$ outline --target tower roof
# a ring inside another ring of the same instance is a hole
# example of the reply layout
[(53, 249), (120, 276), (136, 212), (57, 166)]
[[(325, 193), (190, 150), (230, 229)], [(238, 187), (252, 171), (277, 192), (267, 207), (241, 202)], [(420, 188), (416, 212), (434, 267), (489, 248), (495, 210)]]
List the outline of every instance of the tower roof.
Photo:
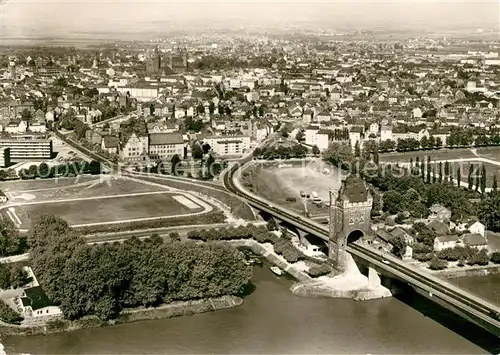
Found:
[(349, 201), (349, 202), (354, 203), (366, 202), (368, 199), (368, 190), (363, 180), (356, 176), (348, 176), (344, 182), (342, 188), (342, 192), (341, 196)]

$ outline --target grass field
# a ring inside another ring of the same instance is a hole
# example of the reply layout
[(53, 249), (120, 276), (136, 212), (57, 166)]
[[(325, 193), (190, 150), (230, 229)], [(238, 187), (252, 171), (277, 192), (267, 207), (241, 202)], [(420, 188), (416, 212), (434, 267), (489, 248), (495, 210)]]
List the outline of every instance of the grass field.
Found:
[(102, 223), (122, 221), (133, 219), (161, 217), (165, 216), (180, 215), (204, 211), (202, 207), (191, 209), (176, 201), (171, 197), (175, 195), (166, 193), (159, 194), (110, 198), (96, 198), (96, 199), (65, 202), (45, 203), (21, 206), (15, 208), (16, 213), (22, 221), (22, 225), (20, 227), (24, 229), (29, 227), (29, 221), (36, 216), (45, 213), (53, 214), (67, 220), (70, 225), (75, 225), (91, 223)]
[[(421, 151), (409, 152), (397, 153), (399, 152), (392, 153), (388, 153), (380, 154), (379, 160), (385, 162), (399, 162), (408, 163), (412, 158), (414, 162), (418, 156), (420, 160), (428, 158), (425, 157), (430, 156), (433, 161), (440, 160), (463, 159), (472, 158), (476, 157), (470, 149), (460, 148), (462, 149), (455, 149), (427, 151)], [(498, 150), (498, 151), (500, 155), (500, 150)]]
[(40, 189), (36, 188), (28, 190), (15, 190), (11, 188), (9, 191), (5, 191), (12, 202), (39, 201), (58, 200), (62, 199), (83, 198), (99, 196), (107, 196), (125, 194), (160, 191), (164, 190), (160, 187), (152, 186), (123, 179), (100, 182), (97, 180), (80, 182), (74, 185), (54, 185)]
[[(312, 216), (321, 216), (329, 213), (327, 207), (319, 208), (310, 201), (300, 198), (300, 192), (303, 191), (307, 194), (312, 194), (312, 191), (316, 191), (319, 197), (325, 202), (329, 201), (329, 189), (338, 190), (340, 183), (338, 174), (334, 172), (328, 175), (322, 175), (320, 166), (309, 165), (305, 167), (271, 167), (250, 169), (241, 178), (244, 186), (254, 193), (280, 205), (299, 213), (304, 213), (304, 202), (306, 202), (308, 210)], [(295, 198), (296, 202), (286, 201), (290, 198)]]
[(216, 185), (210, 184), (211, 186), (195, 185), (179, 180), (165, 180), (151, 176), (143, 179), (149, 181), (162, 185), (188, 191), (194, 191), (211, 197), (222, 202), (231, 208), (231, 213), (236, 217), (250, 221), (255, 220), (255, 218), (250, 207), (235, 196), (228, 192), (222, 187)]
[(78, 177), (75, 177), (52, 179), (19, 180), (11, 181), (6, 181), (0, 182), (0, 190), (4, 191), (20, 191), (35, 190), (53, 188), (61, 188), (69, 186), (80, 183), (95, 181), (99, 180), (99, 176), (82, 176)]
[(500, 147), (487, 147), (485, 148), (478, 148), (477, 150), (477, 154), (481, 157), (488, 159), (495, 160), (500, 162)]

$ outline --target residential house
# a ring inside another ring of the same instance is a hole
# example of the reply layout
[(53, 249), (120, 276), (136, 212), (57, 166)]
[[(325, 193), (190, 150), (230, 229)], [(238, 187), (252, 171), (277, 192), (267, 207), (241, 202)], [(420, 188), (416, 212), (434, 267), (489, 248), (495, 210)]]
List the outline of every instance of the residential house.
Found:
[(433, 250), (437, 252), (444, 250), (444, 249), (453, 248), (457, 246), (461, 246), (461, 242), (460, 238), (456, 235), (442, 235), (444, 236), (439, 236), (434, 239), (434, 243)]
[(483, 237), (485, 237), (485, 232), (486, 230), (485, 225), (478, 221), (476, 221), (474, 222), (468, 223), (466, 226), (466, 230), (470, 230), (468, 231), (472, 234), (478, 234), (482, 236)]
[(27, 131), (27, 127), (28, 127), (27, 121), (21, 120), (13, 120), (4, 128), (5, 132), (13, 134), (17, 134), (24, 133)]
[(24, 289), (20, 297), (21, 303), (21, 307), (20, 305), (22, 315), (26, 318), (56, 317), (62, 316), (62, 312), (59, 307), (55, 306), (53, 302), (48, 298), (43, 290), (40, 286), (33, 287)]
[(427, 227), (431, 229), (438, 235), (444, 235), (449, 233), (449, 230), (448, 225), (443, 222), (436, 219), (433, 220), (427, 224)]
[(101, 149), (106, 152), (110, 154), (118, 154), (119, 146), (119, 140), (117, 137), (108, 135), (110, 136), (106, 136), (102, 137), (101, 145)]
[(478, 233), (469, 233), (471, 234), (466, 234), (462, 235), (462, 242), (464, 247), (468, 247), (480, 250), (484, 249), (488, 249), (488, 245), (487, 241), (485, 237)]

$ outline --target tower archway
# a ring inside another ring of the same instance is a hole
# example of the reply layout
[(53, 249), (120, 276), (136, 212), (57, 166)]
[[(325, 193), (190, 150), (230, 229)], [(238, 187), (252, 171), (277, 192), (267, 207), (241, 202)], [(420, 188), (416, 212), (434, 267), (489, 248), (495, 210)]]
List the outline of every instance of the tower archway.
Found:
[(347, 245), (355, 242), (364, 236), (364, 233), (360, 230), (353, 230), (353, 231), (349, 233), (346, 239), (346, 243)]

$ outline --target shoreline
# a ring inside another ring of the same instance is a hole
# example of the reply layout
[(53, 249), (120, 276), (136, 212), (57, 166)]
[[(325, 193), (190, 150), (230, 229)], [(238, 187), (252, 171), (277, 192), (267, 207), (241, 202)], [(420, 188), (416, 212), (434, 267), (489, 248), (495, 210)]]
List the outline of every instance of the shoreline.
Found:
[(218, 298), (189, 301), (173, 302), (156, 307), (146, 308), (142, 307), (130, 309), (124, 309), (116, 319), (105, 321), (101, 320), (95, 316), (90, 316), (74, 321), (70, 321), (59, 318), (52, 321), (45, 325), (35, 326), (27, 326), (2, 323), (0, 326), (0, 336), (22, 336), (45, 335), (90, 328), (102, 327), (135, 322), (137, 321), (163, 319), (199, 314), (240, 307), (243, 303), (243, 298), (235, 296), (223, 296)]

